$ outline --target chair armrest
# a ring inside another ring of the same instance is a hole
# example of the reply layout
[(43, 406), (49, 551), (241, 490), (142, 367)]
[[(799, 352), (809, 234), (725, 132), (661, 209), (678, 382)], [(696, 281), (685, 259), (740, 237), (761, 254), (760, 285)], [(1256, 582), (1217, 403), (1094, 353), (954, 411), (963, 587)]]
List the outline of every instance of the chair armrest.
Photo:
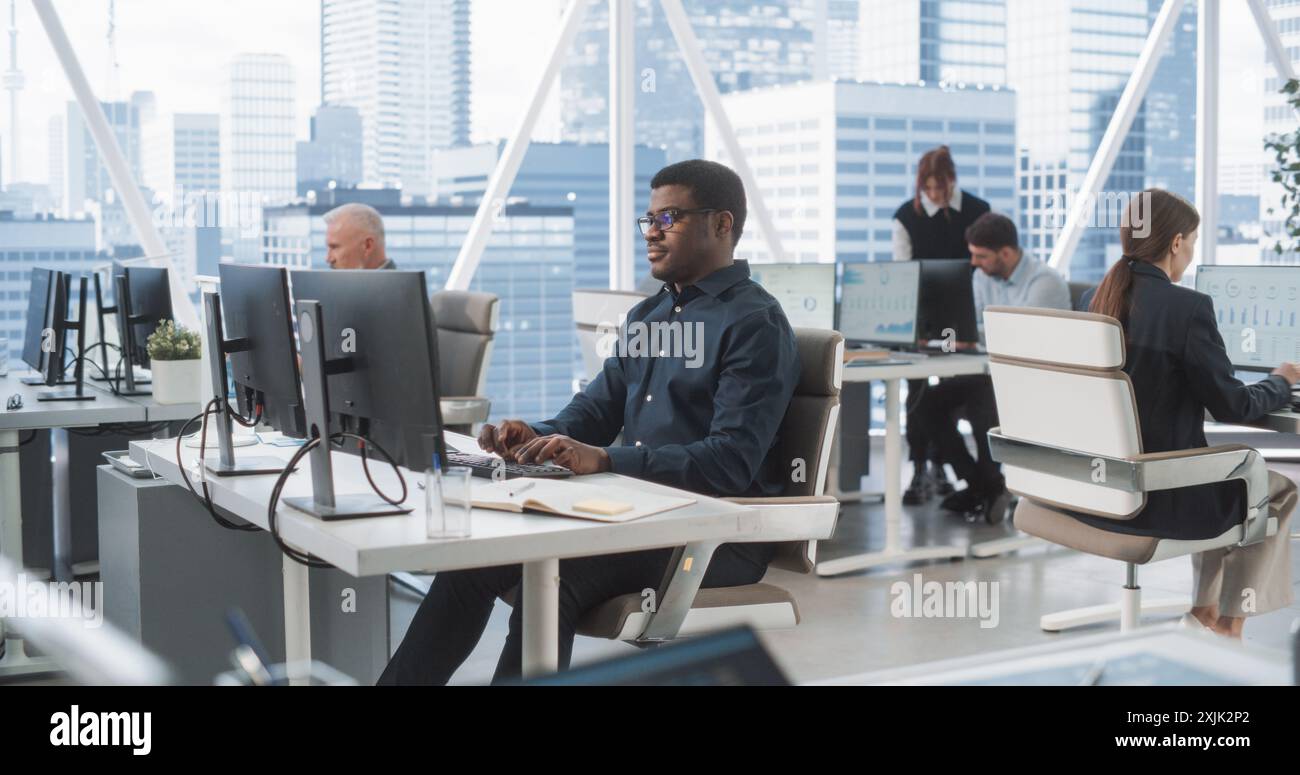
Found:
[(491, 404), (489, 399), (483, 397), (469, 396), (445, 396), (440, 399), (440, 408), (444, 425), (470, 425), (486, 421), (490, 413)]
[(764, 542), (811, 541), (828, 539), (833, 535), (838, 519), (840, 502), (831, 495), (815, 496), (735, 497), (721, 498), (726, 501), (747, 506), (754, 510), (760, 517), (760, 526), (757, 531), (744, 537), (729, 540), (728, 543), (751, 542)]
[(1131, 458), (1109, 457), (1007, 437), (995, 428), (989, 431), (988, 437), (992, 458), (1004, 464), (1108, 488), (1137, 493), (1180, 488), (1240, 479), (1247, 485), (1247, 504), (1242, 545), (1252, 544), (1264, 539), (1267, 533), (1268, 474), (1263, 458), (1256, 450), (1244, 445), (1234, 444), (1138, 455)]

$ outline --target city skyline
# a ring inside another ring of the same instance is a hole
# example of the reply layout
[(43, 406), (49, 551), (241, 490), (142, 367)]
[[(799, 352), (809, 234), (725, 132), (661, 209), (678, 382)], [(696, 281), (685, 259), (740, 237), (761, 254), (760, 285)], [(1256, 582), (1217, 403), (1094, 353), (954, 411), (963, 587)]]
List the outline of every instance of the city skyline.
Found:
[[(179, 22), (174, 1), (139, 0), (117, 6), (118, 93), (110, 93), (106, 42), (107, 2), (97, 3), (98, 13), (61, 14), (66, 29), (100, 101), (126, 99), (133, 90), (154, 91), (160, 113), (219, 112), (223, 68), (239, 53), (265, 51), (284, 54), (297, 70), (295, 139), (308, 140), (311, 113), (320, 103), (320, 0), (285, 0), (272, 4), (236, 0), (213, 7), (196, 3)], [(556, 31), (563, 0), (512, 5), (512, 26), (482, 22), (510, 0), (476, 0), (471, 4), (472, 114), (471, 144), (507, 137), (519, 117), (520, 104), (531, 85), (531, 77), (520, 78), (515, 63), (542, 60)], [(49, 120), (62, 112), (72, 94), (29, 4), (18, 4), (19, 62), (28, 82), (19, 99), (23, 165), (16, 177), (7, 167), (0, 170), (2, 181), (47, 182), (50, 161)], [(1259, 38), (1248, 15), (1222, 15), (1221, 156), (1262, 153), (1264, 80), (1270, 73)], [(538, 140), (560, 139), (559, 89), (553, 89), (534, 136)], [(8, 153), (8, 106), (0, 104), (0, 142)], [(241, 22), (252, 9), (267, 22), (250, 27)], [(157, 60), (166, 60), (169, 67), (158, 68)]]

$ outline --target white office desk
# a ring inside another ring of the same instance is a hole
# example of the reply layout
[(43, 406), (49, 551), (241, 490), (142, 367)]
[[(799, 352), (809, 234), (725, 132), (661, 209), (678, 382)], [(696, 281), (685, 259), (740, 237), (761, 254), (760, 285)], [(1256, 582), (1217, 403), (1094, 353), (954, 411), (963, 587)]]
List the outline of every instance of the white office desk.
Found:
[[(408, 515), (324, 522), (281, 503), (276, 514), (281, 538), (356, 577), (402, 571), (440, 571), (510, 564), (523, 564), (524, 671), (531, 675), (557, 669), (559, 563), (561, 559), (677, 546), (696, 541), (782, 540), (796, 535), (801, 518), (796, 508), (787, 515), (778, 509), (759, 512), (744, 506), (676, 490), (629, 477), (606, 473), (581, 478), (585, 483), (616, 482), (621, 486), (693, 497), (695, 504), (622, 524), (549, 516), (474, 509), (470, 538), (433, 540), (425, 538), (422, 490), (415, 485), (424, 475), (405, 471), (410, 494), (406, 505), (415, 509)], [(265, 529), (274, 476), (209, 478), (209, 487), (215, 505)], [(285, 557), (286, 656), (290, 662), (310, 658), (310, 627), (306, 569)], [(181, 483), (173, 441), (132, 441), (131, 457), (176, 485)], [(371, 492), (356, 456), (334, 452), (333, 461), (336, 494)], [(305, 460), (285, 486), (282, 497), (312, 494), (309, 467)], [(396, 483), (388, 465), (374, 465), (371, 470), (386, 493), (396, 494)], [(478, 448), (469, 436), (446, 432), (447, 442), (463, 450)], [(288, 459), (296, 449), (262, 445), (255, 453)], [(193, 472), (198, 450), (183, 448), (182, 455)], [(236, 454), (252, 454), (246, 446)]]
[(939, 546), (904, 548), (901, 540), (902, 502), (901, 474), (902, 448), (900, 390), (902, 380), (980, 374), (987, 372), (987, 356), (980, 354), (952, 353), (931, 355), (906, 363), (879, 363), (871, 361), (855, 361), (845, 365), (843, 372), (845, 382), (884, 381), (886, 390), (885, 491), (886, 545), (881, 551), (818, 562), (816, 569), (819, 576), (833, 576), (887, 564), (927, 560), (966, 557), (967, 548), (952, 546)]
[[(85, 383), (85, 393), (95, 398), (89, 401), (39, 401), (37, 397), (41, 391), (71, 388), (24, 385), (20, 380), (21, 374), (13, 372), (0, 379), (0, 550), (19, 568), (25, 567), (22, 546), (21, 479), (18, 444), (21, 433), (48, 429), (52, 431), (53, 519), (54, 567), (51, 571), (57, 580), (72, 580), (69, 566), (71, 513), (67, 429), (114, 423), (144, 422), (148, 420), (148, 409), (145, 402), (115, 395), (91, 382)], [(6, 645), (6, 655), (0, 662), (0, 675), (14, 675), (44, 671), (50, 666), (43, 660), (30, 660), (25, 655), (21, 639), (10, 639)], [(10, 396), (15, 394), (22, 396), (23, 408), (11, 411), (4, 408)]]

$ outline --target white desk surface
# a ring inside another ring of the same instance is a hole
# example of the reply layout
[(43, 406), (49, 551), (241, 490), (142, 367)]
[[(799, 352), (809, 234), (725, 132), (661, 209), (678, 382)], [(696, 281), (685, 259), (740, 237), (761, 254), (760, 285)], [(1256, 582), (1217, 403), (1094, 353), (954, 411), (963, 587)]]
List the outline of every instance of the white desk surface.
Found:
[[(797, 509), (787, 516), (776, 509), (760, 513), (755, 509), (610, 473), (580, 477), (586, 483), (616, 482), (621, 486), (693, 497), (694, 504), (630, 522), (615, 524), (537, 514), (520, 514), (482, 509), (472, 511), (472, 536), (464, 539), (426, 539), (422, 490), (415, 484), (424, 477), (404, 470), (409, 490), (407, 505), (413, 507), (412, 514), (325, 522), (281, 503), (276, 513), (280, 534), (287, 542), (325, 560), (355, 577), (399, 571), (450, 570), (669, 547), (696, 541), (781, 540), (796, 531), (800, 515)], [(209, 477), (209, 489), (217, 506), (266, 529), (268, 499), (276, 477), (270, 476)], [(176, 463), (174, 441), (131, 441), (131, 457), (171, 482), (183, 486)], [(336, 494), (371, 493), (357, 456), (334, 452), (333, 461)], [(285, 486), (281, 497), (311, 495), (310, 466), (305, 458)], [(236, 449), (236, 455), (258, 454), (288, 459), (298, 448), (260, 445)], [(389, 494), (397, 493), (397, 484), (389, 466), (371, 465), (377, 482)], [(462, 450), (478, 449), (472, 438), (447, 431), (446, 440)], [(197, 457), (198, 450), (185, 447), (181, 452), (188, 465)]]
[[(26, 385), (19, 382), (23, 374), (12, 372), (0, 379), (0, 430), (22, 430), (96, 426), (104, 423), (143, 422), (147, 420), (147, 410), (143, 404), (125, 397), (119, 397), (91, 382), (85, 383), (85, 392), (96, 397), (94, 401), (38, 401), (37, 394), (44, 391), (72, 389), (71, 386), (48, 387), (44, 385)], [(11, 411), (4, 408), (9, 396), (16, 393), (22, 396), (23, 408)]]
[(965, 353), (932, 353), (908, 363), (898, 363), (892, 360), (887, 363), (879, 363), (869, 360), (853, 361), (845, 364), (843, 371), (843, 382), (863, 382), (896, 379), (924, 379), (932, 376), (945, 377), (973, 374), (982, 374), (987, 372), (988, 356), (983, 354)]

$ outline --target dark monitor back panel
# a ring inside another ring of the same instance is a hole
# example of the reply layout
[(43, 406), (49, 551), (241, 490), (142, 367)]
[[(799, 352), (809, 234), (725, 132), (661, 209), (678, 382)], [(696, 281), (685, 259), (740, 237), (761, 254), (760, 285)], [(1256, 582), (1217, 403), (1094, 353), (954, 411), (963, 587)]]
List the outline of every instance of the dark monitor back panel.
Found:
[(23, 361), (36, 371), (44, 372), (47, 355), (42, 348), (44, 331), (50, 324), (51, 281), (59, 274), (54, 270), (33, 267), (30, 284), (22, 356)]
[(221, 301), (224, 335), (227, 339), (248, 339), (248, 349), (230, 354), (230, 373), (235, 385), (241, 413), (248, 417), (252, 413), (246, 399), (247, 390), (253, 390), (264, 399), (264, 419), (279, 431), (299, 437), (302, 433), (302, 407), (301, 388), (289, 295), (288, 271), (278, 266), (220, 264), (218, 269), (221, 280)]
[(57, 385), (62, 378), (67, 358), (67, 338), (68, 328), (67, 323), (70, 300), (70, 276), (64, 272), (52, 272), (52, 290), (48, 324), (53, 333), (53, 348), (46, 358), (44, 372), (46, 384), (50, 386)]
[(168, 271), (164, 268), (130, 266), (124, 269), (123, 273), (127, 280), (131, 303), (130, 315), (145, 318), (132, 326), (132, 336), (139, 365), (148, 367), (147, 341), (162, 320), (173, 319)]
[(437, 337), (422, 271), (319, 270), (290, 272), (294, 301), (313, 300), (321, 302), (326, 359), (351, 359), (351, 369), (328, 377), (330, 413), (350, 417), (356, 430), (358, 421), (369, 421), (372, 434), (400, 462), (420, 470), (426, 467), (430, 451), (423, 437), (442, 432), (438, 402)]
[(921, 263), (917, 317), (918, 342), (946, 339), (945, 331), (950, 328), (958, 342), (975, 342), (979, 339), (973, 298), (972, 267), (967, 259), (923, 259)]

